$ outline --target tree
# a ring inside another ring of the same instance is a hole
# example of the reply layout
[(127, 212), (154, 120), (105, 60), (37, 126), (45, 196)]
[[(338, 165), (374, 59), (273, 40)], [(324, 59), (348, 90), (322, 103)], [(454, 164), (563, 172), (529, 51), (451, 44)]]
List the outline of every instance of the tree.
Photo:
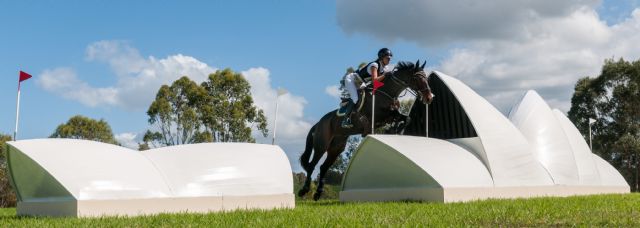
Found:
[(10, 141), (12, 139), (10, 135), (0, 134), (0, 207), (15, 207), (16, 203), (16, 197), (15, 193), (10, 184), (7, 162), (6, 159), (5, 142)]
[(149, 130), (145, 133), (143, 141), (146, 143), (150, 142), (156, 146), (155, 142), (165, 146), (194, 143), (210, 141), (210, 137), (201, 126), (198, 109), (205, 98), (205, 91), (196, 83), (190, 80), (186, 75), (171, 84), (171, 86), (163, 85), (157, 93), (156, 98), (149, 107), (147, 114), (149, 117), (148, 122), (155, 127), (154, 131)]
[(402, 114), (408, 116), (410, 113), (412, 107), (416, 100), (415, 96), (411, 98), (405, 99), (401, 99), (399, 104), (399, 108), (398, 111)]
[(10, 141), (12, 141), (12, 139), (10, 135), (2, 134), (0, 134), (0, 160), (1, 162), (5, 162), (6, 160), (6, 152), (4, 151), (5, 149), (5, 142)]
[(206, 142), (256, 142), (251, 135), (251, 131), (254, 126), (266, 137), (267, 133), (267, 122), (263, 112), (254, 105), (250, 92), (250, 85), (241, 74), (226, 69), (209, 75), (208, 80), (199, 85), (185, 76), (176, 81), (169, 86), (163, 85), (159, 90), (147, 113), (149, 117), (149, 123), (154, 126), (155, 130), (149, 130), (144, 134), (143, 144), (139, 145), (140, 149), (148, 149), (151, 143), (153, 147), (183, 144)]
[(212, 137), (214, 142), (255, 142), (255, 140), (251, 135), (251, 127), (254, 126), (266, 137), (268, 132), (266, 118), (262, 110), (261, 110), (254, 105), (250, 92), (250, 85), (246, 79), (239, 73), (234, 72), (228, 68), (221, 71), (219, 70), (214, 73), (209, 75), (208, 80), (201, 84), (207, 95), (200, 110), (202, 112), (201, 119), (207, 131)]
[(600, 155), (618, 169), (630, 185), (633, 191), (640, 191), (640, 185), (639, 181), (640, 173), (640, 98), (640, 61), (629, 62), (622, 59), (616, 61), (607, 58), (599, 76), (592, 78), (581, 78), (576, 84), (574, 93), (571, 101), (572, 105), (568, 114), (570, 118), (587, 140), (589, 136), (589, 118), (596, 119), (596, 123), (592, 124), (593, 144), (593, 152)]
[(142, 142), (144, 143), (139, 143), (138, 145), (139, 147), (138, 146), (138, 151), (142, 151), (149, 150), (150, 148), (147, 142)]
[(96, 120), (86, 117), (79, 115), (77, 115), (70, 118), (67, 123), (61, 124), (57, 127), (55, 131), (49, 138), (62, 138), (83, 139), (96, 141), (114, 144), (118, 145), (113, 135), (111, 128), (108, 123), (104, 119)]

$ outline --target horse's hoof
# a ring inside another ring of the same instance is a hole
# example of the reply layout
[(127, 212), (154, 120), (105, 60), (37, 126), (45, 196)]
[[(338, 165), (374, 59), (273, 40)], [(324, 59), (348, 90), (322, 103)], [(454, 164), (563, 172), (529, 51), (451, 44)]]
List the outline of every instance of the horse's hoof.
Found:
[(318, 201), (320, 199), (321, 195), (321, 193), (316, 192), (315, 194), (314, 192), (313, 199), (314, 201)]
[(308, 193), (310, 191), (307, 189), (300, 189), (298, 192), (298, 196), (301, 197), (302, 197)]

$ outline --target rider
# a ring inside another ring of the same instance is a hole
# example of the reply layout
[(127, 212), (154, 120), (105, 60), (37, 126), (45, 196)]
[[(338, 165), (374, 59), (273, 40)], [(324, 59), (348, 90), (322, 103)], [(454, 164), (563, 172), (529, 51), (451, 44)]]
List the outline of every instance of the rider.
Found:
[(353, 127), (352, 126), (349, 112), (354, 108), (358, 101), (357, 87), (362, 88), (366, 87), (366, 82), (374, 80), (383, 81), (385, 76), (384, 77), (385, 68), (390, 62), (391, 58), (393, 55), (391, 51), (387, 48), (383, 48), (378, 51), (378, 56), (377, 60), (371, 62), (356, 71), (356, 72), (346, 75), (344, 80), (344, 84), (350, 98), (346, 101), (347, 105), (346, 110), (348, 110), (342, 123), (342, 127), (347, 128)]

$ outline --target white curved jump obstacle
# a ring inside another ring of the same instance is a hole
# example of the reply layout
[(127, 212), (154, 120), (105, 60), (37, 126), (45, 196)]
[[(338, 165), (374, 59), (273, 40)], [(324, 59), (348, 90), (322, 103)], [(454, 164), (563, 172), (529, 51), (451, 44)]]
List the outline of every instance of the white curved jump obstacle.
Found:
[(429, 109), (429, 138), (416, 136), (372, 135), (365, 138), (354, 154), (344, 178), (340, 199), (346, 201), (420, 200), (442, 202), (454, 202), (493, 198), (513, 198), (543, 196), (561, 196), (612, 193), (629, 193), (629, 186), (617, 170), (598, 156), (593, 154), (575, 126), (559, 111), (552, 111), (544, 101), (534, 91), (529, 91), (522, 100), (512, 111), (509, 120), (487, 101), (457, 79), (437, 71), (431, 73), (429, 81), (437, 98)]
[(238, 143), (205, 143), (165, 147), (141, 152), (114, 145), (92, 141), (68, 139), (37, 139), (7, 142), (9, 171), (18, 199), (17, 215), (72, 216), (78, 217), (110, 215), (133, 215), (184, 212), (206, 212), (241, 209), (252, 209), (295, 208), (291, 169), (288, 159), (280, 147), (260, 144)]

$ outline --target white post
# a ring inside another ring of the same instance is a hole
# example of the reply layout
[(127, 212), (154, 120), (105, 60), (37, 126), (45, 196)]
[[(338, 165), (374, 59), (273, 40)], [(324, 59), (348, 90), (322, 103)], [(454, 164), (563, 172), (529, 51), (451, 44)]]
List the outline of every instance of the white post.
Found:
[(591, 144), (591, 124), (589, 124), (589, 151), (590, 149), (593, 153), (593, 144)]
[(278, 115), (277, 117), (278, 111), (278, 105), (279, 95), (276, 99), (276, 106), (274, 122), (274, 128), (272, 140), (272, 145), (276, 144), (275, 143), (276, 134), (277, 124), (277, 119)]
[(13, 138), (14, 142), (15, 141), (17, 140), (18, 124), (19, 120), (19, 116), (20, 98), (20, 82), (19, 82), (17, 95), (16, 112), (16, 117), (15, 128)]
[(278, 104), (279, 98), (280, 96), (286, 94), (287, 92), (287, 91), (281, 88), (279, 89), (278, 89), (276, 101), (276, 107), (274, 121), (274, 128), (272, 140), (272, 145), (276, 144), (275, 143), (276, 136), (277, 122), (278, 113), (279, 103)]
[(591, 128), (592, 124), (596, 122), (596, 120), (591, 118), (588, 119), (589, 135), (589, 142), (590, 150), (592, 150), (592, 132)]
[(371, 127), (372, 129), (371, 134), (375, 134), (375, 93), (372, 93), (372, 108), (371, 113), (372, 111), (371, 123)]
[[(425, 136), (428, 138), (429, 137), (428, 134), (429, 130), (428, 129), (429, 124), (428, 126), (429, 114), (429, 110), (428, 106), (430, 103), (428, 102), (426, 103), (425, 104), (426, 108), (424, 109), (426, 110), (425, 117), (426, 118), (425, 121), (425, 134), (426, 132)], [(432, 100), (435, 96), (434, 94), (430, 94), (432, 95)]]
[(429, 111), (428, 113), (429, 109), (428, 107), (429, 103), (425, 104), (426, 108), (425, 121), (425, 134), (426, 132), (425, 136), (428, 138), (429, 137), (428, 134), (429, 130), (428, 128), (429, 124), (428, 126), (429, 116)]

